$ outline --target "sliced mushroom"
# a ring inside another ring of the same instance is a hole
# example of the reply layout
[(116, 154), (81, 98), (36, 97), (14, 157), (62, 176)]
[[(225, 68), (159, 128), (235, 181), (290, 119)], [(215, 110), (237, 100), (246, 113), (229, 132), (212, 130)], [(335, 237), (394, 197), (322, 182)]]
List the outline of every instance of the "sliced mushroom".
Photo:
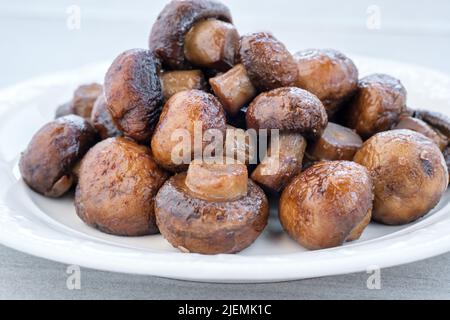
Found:
[(52, 197), (59, 197), (65, 194), (72, 187), (74, 180), (73, 169), (78, 162), (95, 143), (97, 138), (94, 128), (84, 119), (78, 116), (70, 115), (55, 120), (45, 125), (34, 135), (26, 150), (22, 153), (19, 165), (20, 171), (23, 178), (27, 185), (37, 192), (45, 196)]
[(86, 119), (90, 119), (90, 118), (94, 104), (97, 99), (103, 92), (103, 86), (96, 83), (91, 84), (83, 85), (77, 88), (74, 93), (72, 100), (69, 102), (60, 106), (56, 111), (55, 118), (57, 118), (72, 114), (80, 116)]
[(210, 79), (210, 83), (214, 91), (226, 108), (231, 114), (235, 113), (247, 103), (251, 101), (257, 92), (262, 92), (272, 90), (277, 88), (295, 86), (297, 80), (298, 74), (296, 63), (293, 57), (283, 44), (272, 35), (268, 33), (256, 33), (244, 36), (241, 40), (240, 57), (242, 65), (237, 66), (227, 73), (216, 78)]
[[(177, 175), (168, 180), (160, 190), (156, 198), (155, 207), (157, 223), (162, 234), (172, 245), (184, 252), (207, 254), (226, 254), (239, 252), (251, 245), (262, 232), (267, 224), (269, 211), (268, 201), (263, 191), (253, 182), (246, 178), (246, 166), (237, 164), (227, 166), (222, 164), (203, 166), (194, 162), (189, 172)], [(230, 191), (228, 195), (220, 188), (226, 188)], [(209, 194), (208, 189), (212, 190)]]
[(77, 187), (75, 198), (76, 211), (78, 215), (85, 223), (106, 233), (123, 236), (141, 236), (158, 233), (154, 211), (154, 199), (159, 189), (168, 177), (167, 173), (159, 168), (152, 158), (149, 148), (141, 146), (129, 139), (119, 137), (104, 140), (91, 149), (82, 161), (79, 173), (79, 183)]
[(418, 133), (410, 130), (393, 130), (377, 134), (367, 141), (361, 149), (356, 153), (354, 161), (366, 167), (370, 172), (374, 182), (375, 190), (375, 199), (373, 213), (373, 217), (376, 221), (390, 225), (400, 225), (412, 222), (424, 216), (437, 205), (448, 186), (449, 178), (448, 171), (442, 153), (433, 141)]
[(170, 69), (179, 70), (189, 69), (191, 65), (185, 57), (185, 51), (186, 35), (196, 23), (208, 19), (214, 19), (228, 23), (232, 23), (232, 18), (229, 9), (224, 5), (218, 2), (210, 0), (172, 0), (163, 10), (158, 17), (152, 29), (149, 39), (149, 48), (162, 62), (164, 66)]
[[(206, 146), (213, 142), (207, 140), (204, 134), (208, 131), (214, 130), (221, 135), (222, 141), (221, 145), (223, 146), (226, 129), (226, 120), (225, 113), (219, 101), (212, 95), (202, 91), (195, 90), (181, 92), (176, 94), (169, 99), (165, 105), (151, 142), (151, 148), (156, 161), (164, 168), (174, 172), (178, 172), (186, 170), (190, 162), (194, 159), (196, 154), (202, 155)], [(190, 151), (189, 154), (179, 154), (186, 149), (177, 150), (177, 146), (183, 146), (185, 141)], [(200, 141), (200, 145), (195, 145), (196, 137)], [(196, 124), (201, 132), (196, 132)], [(175, 160), (174, 156), (181, 157)]]
[(324, 161), (314, 165), (296, 177), (284, 190), (280, 200), (279, 209), (280, 222), (289, 235), (305, 248), (312, 250), (325, 249), (339, 246), (348, 241), (353, 241), (359, 239), (364, 230), (370, 222), (372, 209), (373, 195), (373, 183), (368, 171), (364, 167), (353, 162), (343, 161), (336, 161), (328, 162)]
[(97, 131), (101, 139), (104, 140), (111, 137), (118, 137), (124, 134), (119, 130), (115, 124), (107, 107), (106, 101), (103, 94), (98, 97), (98, 98), (94, 105), (91, 116), (91, 122)]
[(346, 110), (347, 126), (355, 130), (364, 140), (379, 132), (390, 130), (398, 121), (400, 116), (404, 113), (406, 106), (406, 97), (407, 93), (400, 81), (390, 76), (382, 74), (374, 74), (360, 80), (358, 87), (358, 92)]
[(344, 103), (348, 101), (356, 92), (358, 88), (358, 70), (353, 61), (337, 50), (329, 49), (311, 49), (303, 51), (297, 53), (294, 57), (297, 63), (299, 75), (297, 81), (297, 86), (306, 90), (316, 95), (323, 103), (327, 111), (329, 117), (332, 117)]
[(163, 95), (160, 80), (158, 76), (159, 65), (155, 57), (150, 51), (141, 49), (133, 49), (123, 53), (116, 58), (109, 69), (105, 77), (105, 95), (108, 108), (114, 121), (117, 126), (125, 135), (134, 139), (139, 142), (148, 142), (150, 139), (161, 112), (163, 101)]
[(322, 136), (316, 141), (308, 146), (307, 154), (309, 158), (315, 161), (330, 160), (328, 161), (337, 160), (345, 160), (352, 161), (356, 152), (363, 146), (363, 142), (360, 136), (353, 131), (337, 124), (329, 122)]
[(166, 101), (169, 99), (175, 94), (182, 91), (190, 90), (194, 89), (206, 91), (207, 90), (206, 86), (207, 84), (204, 76), (202, 70), (188, 70), (184, 71), (168, 71), (163, 73), (160, 77), (163, 90), (163, 94)]

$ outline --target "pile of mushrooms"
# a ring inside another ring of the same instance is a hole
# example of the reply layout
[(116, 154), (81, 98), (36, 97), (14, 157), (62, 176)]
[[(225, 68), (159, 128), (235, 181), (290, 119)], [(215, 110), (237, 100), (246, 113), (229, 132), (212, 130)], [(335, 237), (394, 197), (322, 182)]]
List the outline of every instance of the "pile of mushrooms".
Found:
[[(274, 35), (264, 32), (239, 35), (227, 6), (213, 0), (172, 0), (161, 12), (151, 30), (148, 49), (134, 49), (123, 52), (113, 62), (105, 76), (104, 84), (85, 84), (76, 89), (71, 101), (57, 108), (55, 118), (36, 133), (21, 157), (19, 166), (24, 182), (36, 192), (48, 197), (59, 198), (74, 190), (76, 214), (88, 225), (115, 236), (139, 237), (161, 233), (166, 240), (183, 252), (206, 254), (226, 254), (239, 252), (250, 246), (263, 232), (269, 220), (269, 194), (279, 202), (279, 221), (288, 234), (303, 247), (313, 250), (335, 247), (359, 239), (370, 222), (394, 225), (411, 223), (425, 216), (439, 203), (449, 184), (450, 152), (450, 120), (441, 114), (407, 107), (407, 91), (399, 80), (384, 74), (369, 75), (361, 79), (353, 61), (337, 50), (309, 49), (293, 55)], [(268, 149), (258, 157), (254, 146), (268, 143)], [(251, 139), (250, 130), (269, 133)], [(199, 141), (185, 140), (183, 134), (190, 136), (200, 135)], [(221, 155), (213, 145), (233, 152)]]

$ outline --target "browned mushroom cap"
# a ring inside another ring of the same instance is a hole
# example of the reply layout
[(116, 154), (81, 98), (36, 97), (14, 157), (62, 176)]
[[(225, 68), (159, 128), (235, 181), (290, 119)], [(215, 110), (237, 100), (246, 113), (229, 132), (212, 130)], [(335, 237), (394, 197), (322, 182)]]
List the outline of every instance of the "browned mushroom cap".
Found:
[(337, 50), (329, 49), (312, 49), (298, 52), (294, 57), (297, 62), (299, 75), (297, 81), (297, 86), (313, 93), (322, 101), (328, 113), (329, 117), (333, 116), (341, 106), (353, 96), (358, 87), (358, 71), (353, 61)]
[(257, 164), (257, 142), (258, 144), (257, 134), (252, 134), (251, 132), (228, 125), (227, 124), (227, 128), (225, 142), (225, 148), (226, 156), (236, 160), (247, 165), (253, 164)]
[(400, 116), (404, 111), (406, 107), (406, 97), (407, 93), (400, 81), (390, 76), (382, 74), (374, 74), (360, 80), (358, 87), (358, 92), (346, 111), (347, 123), (350, 128), (355, 129), (360, 136), (364, 139), (368, 138), (377, 133), (391, 129), (397, 122)]
[(421, 134), (410, 130), (393, 130), (377, 134), (365, 142), (364, 146), (356, 153), (354, 161), (365, 166), (370, 171), (375, 187), (375, 197), (373, 213), (373, 218), (379, 222), (391, 225), (398, 225), (410, 223), (424, 216), (437, 205), (448, 186), (449, 178), (448, 171), (442, 153), (433, 141)]
[(103, 93), (103, 86), (96, 83), (91, 84), (83, 85), (77, 88), (74, 93), (73, 98), (71, 101), (58, 107), (57, 112), (56, 110), (55, 118), (62, 117), (71, 114), (78, 115), (86, 119), (89, 119), (95, 102), (99, 96)]
[(320, 162), (307, 169), (292, 181), (283, 192), (279, 206), (279, 214), (281, 223), (290, 236), (306, 248), (313, 250), (329, 248), (339, 246), (348, 241), (353, 241), (358, 239), (370, 221), (373, 197), (373, 185), (368, 171), (363, 167), (353, 162), (341, 161)]
[[(276, 144), (275, 146), (270, 145), (268, 152), (268, 156), (263, 159), (261, 163), (252, 174), (252, 179), (268, 191), (273, 192), (281, 192), (284, 188), (295, 176), (301, 172), (303, 160), (307, 143), (301, 134), (285, 132), (287, 133), (281, 133), (278, 140), (274, 140)], [(275, 155), (271, 153), (275, 151)]]
[(261, 32), (243, 36), (241, 40), (240, 57), (254, 86), (260, 91), (267, 91), (282, 87), (286, 87), (295, 86), (298, 76), (297, 65), (292, 55), (280, 41), (275, 38), (272, 34)]
[(170, 71), (162, 73), (160, 77), (163, 90), (163, 94), (165, 99), (167, 100), (175, 94), (182, 91), (195, 89), (200, 90), (206, 91), (206, 81), (202, 71), (198, 70), (189, 70), (185, 71)]
[(441, 150), (444, 150), (447, 146), (450, 140), (444, 135), (438, 131), (434, 129), (425, 122), (417, 118), (409, 117), (401, 117), (400, 122), (396, 125), (395, 129), (407, 129), (418, 132), (424, 135), (432, 140), (438, 145)]
[(235, 60), (240, 44), (240, 37), (236, 29), (232, 24), (215, 19), (208, 19), (196, 23), (187, 34), (185, 40), (184, 52), (187, 60), (194, 65), (205, 68), (208, 68), (220, 71), (227, 71), (235, 64)]
[(237, 253), (251, 245), (262, 232), (267, 224), (269, 208), (267, 199), (263, 191), (252, 181), (248, 179), (248, 190), (246, 196), (234, 201), (215, 202), (203, 200), (197, 197), (185, 184), (186, 172), (173, 177), (165, 183), (156, 197), (155, 208), (157, 223), (162, 235), (175, 247), (185, 252), (208, 254), (216, 254)]
[(35, 134), (27, 148), (22, 154), (19, 165), (21, 174), (25, 182), (34, 190), (39, 193), (49, 197), (59, 197), (66, 193), (71, 187), (73, 183), (73, 174), (72, 169), (76, 164), (96, 141), (96, 133), (94, 129), (86, 120), (78, 116), (70, 115), (55, 120), (47, 124), (43, 127)]
[(212, 18), (226, 22), (232, 23), (232, 18), (228, 8), (224, 5), (218, 2), (210, 0), (173, 0), (165, 7), (158, 17), (152, 29), (149, 40), (149, 48), (162, 62), (164, 66), (173, 69), (189, 69), (190, 65), (185, 57), (184, 51), (185, 37), (188, 31), (193, 27), (196, 22), (210, 18)]
[(98, 98), (94, 105), (91, 116), (91, 122), (94, 126), (102, 140), (112, 137), (122, 136), (123, 134), (116, 126), (114, 123), (110, 113), (107, 107), (106, 101), (103, 94), (98, 97)]
[(449, 117), (438, 112), (436, 112), (425, 110), (415, 110), (414, 113), (414, 117), (415, 117), (422, 120), (432, 127), (433, 129), (437, 130), (444, 135), (449, 139), (450, 139), (450, 119)]
[[(206, 133), (217, 134), (222, 138), (221, 146), (223, 146), (226, 129), (226, 122), (225, 113), (219, 101), (212, 95), (202, 91), (196, 90), (190, 90), (178, 93), (171, 97), (165, 105), (151, 142), (151, 148), (156, 161), (165, 169), (175, 172), (180, 172), (185, 170), (196, 154), (202, 154), (206, 147), (214, 142), (209, 140)], [(198, 146), (195, 142), (196, 139), (201, 142)]]
[(308, 138), (316, 138), (321, 136), (327, 125), (328, 121), (326, 111), (321, 101), (314, 95), (302, 89), (292, 87), (290, 88), (282, 88), (273, 90), (259, 95), (250, 105), (248, 109), (246, 119), (248, 128), (258, 129), (278, 129), (282, 131), (291, 131), (305, 135)]
[(149, 50), (135, 49), (124, 52), (115, 59), (108, 71), (105, 77), (105, 95), (108, 108), (115, 123), (120, 130), (126, 135), (134, 139), (139, 142), (148, 142), (153, 132), (162, 108), (163, 101), (163, 97), (161, 85), (158, 75), (158, 63), (153, 54)]
[(91, 149), (82, 161), (79, 173), (79, 183), (76, 190), (75, 201), (77, 214), (85, 223), (107, 233), (124, 236), (140, 236), (158, 233), (154, 211), (154, 197), (168, 176), (165, 172), (158, 167), (152, 158), (149, 149), (128, 139), (119, 137), (104, 140)]
[(363, 142), (360, 136), (353, 131), (337, 124), (329, 122), (327, 127), (321, 137), (316, 141), (308, 146), (307, 154), (309, 158), (317, 161), (326, 160), (332, 161), (333, 160), (345, 160), (352, 161), (356, 152), (363, 146)]

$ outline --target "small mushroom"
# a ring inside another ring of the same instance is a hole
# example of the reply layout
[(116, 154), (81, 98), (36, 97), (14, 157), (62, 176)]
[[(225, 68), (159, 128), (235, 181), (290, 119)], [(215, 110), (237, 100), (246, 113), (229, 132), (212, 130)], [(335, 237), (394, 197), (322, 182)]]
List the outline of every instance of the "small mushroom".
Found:
[[(228, 58), (229, 40), (233, 39), (233, 27), (230, 25), (223, 25), (212, 21), (220, 21), (228, 24), (232, 24), (232, 19), (229, 9), (221, 3), (210, 0), (172, 0), (163, 10), (159, 15), (152, 29), (149, 39), (149, 48), (162, 62), (164, 67), (175, 70), (185, 70), (191, 68), (191, 63), (186, 59), (185, 52), (186, 36), (191, 29), (196, 26), (190, 35), (191, 42), (186, 45), (187, 51), (189, 57), (204, 59), (211, 61), (216, 60), (214, 64), (222, 60), (226, 65)], [(201, 41), (205, 38), (218, 36), (218, 42), (214, 42), (214, 38), (210, 38), (206, 41)], [(208, 18), (212, 22), (205, 23)], [(197, 26), (196, 23), (204, 23)], [(208, 30), (213, 25), (212, 29)]]
[(303, 51), (294, 55), (298, 68), (299, 75), (297, 81), (297, 86), (314, 94), (322, 101), (327, 111), (329, 117), (332, 117), (344, 103), (348, 101), (356, 92), (358, 88), (358, 70), (353, 61), (339, 51), (331, 49), (312, 49)]
[[(207, 141), (205, 134), (207, 131), (214, 130), (221, 135), (222, 141), (221, 145), (223, 146), (226, 129), (226, 120), (225, 113), (219, 101), (212, 95), (202, 91), (196, 90), (190, 90), (177, 93), (169, 99), (165, 105), (151, 142), (151, 148), (156, 161), (164, 168), (173, 172), (178, 172), (185, 171), (196, 154), (202, 155), (206, 146), (211, 144), (213, 141)], [(190, 151), (189, 154), (179, 154), (186, 149), (177, 152), (176, 147), (183, 144), (186, 140)], [(195, 143), (196, 137), (200, 142), (198, 146)], [(174, 159), (174, 153), (181, 158), (179, 159)], [(196, 132), (196, 125), (198, 126), (200, 132)]]
[(185, 252), (205, 254), (228, 254), (240, 252), (252, 244), (262, 232), (267, 224), (269, 211), (268, 201), (263, 191), (247, 177), (247, 167), (243, 164), (235, 163), (231, 165), (220, 163), (203, 164), (199, 162), (193, 162), (187, 173), (178, 174), (167, 181), (156, 196), (155, 208), (157, 223), (162, 234), (173, 246)]
[(175, 94), (182, 91), (190, 90), (194, 89), (206, 91), (206, 81), (202, 71), (198, 70), (187, 70), (183, 71), (168, 71), (163, 73), (160, 77), (161, 82), (164, 96), (165, 100), (169, 99)]
[(382, 74), (376, 74), (363, 78), (359, 83), (358, 90), (354, 98), (346, 110), (346, 120), (348, 127), (354, 129), (364, 140), (379, 132), (390, 130), (398, 121), (400, 116), (405, 110), (407, 93), (400, 81), (390, 76)]
[(334, 123), (329, 122), (322, 136), (308, 146), (307, 153), (308, 158), (317, 161), (330, 160), (328, 161), (339, 160), (346, 160), (350, 161), (353, 160), (355, 153), (363, 146), (363, 142), (360, 136), (352, 130)]
[(400, 122), (396, 125), (394, 129), (407, 129), (421, 133), (435, 142), (441, 150), (445, 149), (449, 143), (449, 139), (444, 135), (438, 131), (434, 129), (425, 122), (419, 119), (420, 118), (415, 118), (407, 116), (408, 117), (401, 117)]
[(72, 187), (75, 178), (73, 170), (76, 165), (90, 148), (95, 144), (97, 136), (93, 127), (84, 119), (78, 116), (73, 115), (69, 115), (57, 119), (43, 126), (33, 137), (26, 150), (22, 153), (19, 165), (21, 174), (26, 184), (35, 191), (45, 196), (52, 197), (59, 197), (65, 194)]
[(86, 119), (90, 119), (91, 113), (95, 102), (99, 96), (103, 94), (103, 89), (102, 85), (95, 83), (84, 85), (77, 88), (74, 93), (72, 100), (60, 106), (56, 111), (55, 118), (59, 118), (68, 115), (72, 114), (80, 116)]
[(159, 65), (155, 57), (150, 51), (141, 49), (133, 49), (123, 53), (116, 58), (109, 69), (105, 77), (105, 95), (108, 108), (115, 123), (120, 131), (139, 142), (148, 142), (153, 132), (162, 108), (163, 100), (163, 96), (160, 79), (158, 75)]
[(219, 98), (227, 111), (232, 115), (239, 111), (244, 105), (251, 101), (258, 92), (264, 92), (283, 87), (295, 86), (298, 76), (297, 66), (293, 57), (283, 44), (271, 34), (262, 32), (243, 36), (241, 40), (240, 57), (242, 64), (236, 66), (226, 73), (215, 78), (210, 79), (210, 83), (214, 92)]
[(160, 169), (152, 158), (149, 148), (141, 146), (129, 139), (120, 137), (118, 138), (110, 138), (99, 143), (89, 151), (83, 160), (79, 172), (79, 181), (76, 192), (75, 199), (76, 212), (85, 223), (106, 233), (122, 236), (142, 236), (158, 233), (154, 211), (154, 199), (159, 189), (168, 177), (167, 173)]
[(450, 140), (450, 118), (447, 116), (440, 113), (426, 110), (414, 110), (414, 117), (422, 120), (432, 127), (432, 128), (445, 136)]
[(324, 161), (314, 165), (297, 176), (284, 190), (281, 197), (279, 207), (279, 216), (282, 225), (289, 235), (301, 245), (306, 248), (312, 250), (325, 249), (339, 246), (347, 242), (359, 239), (363, 232), (370, 222), (372, 209), (373, 195), (373, 183), (368, 171), (364, 167), (353, 162), (345, 161)]
[(111, 137), (118, 137), (124, 134), (119, 130), (115, 124), (107, 107), (106, 101), (103, 94), (99, 96), (94, 105), (91, 116), (91, 122), (97, 131), (101, 139), (104, 140)]
[(377, 134), (365, 142), (364, 146), (356, 153), (354, 161), (366, 167), (369, 171), (373, 179), (375, 188), (375, 197), (373, 213), (373, 217), (376, 221), (390, 225), (400, 225), (412, 222), (422, 217), (428, 213), (437, 205), (448, 186), (449, 178), (448, 172), (443, 155), (434, 142), (421, 134), (410, 130), (393, 130)]
[(277, 154), (269, 154), (256, 169), (251, 178), (271, 191), (280, 192), (287, 183), (301, 171), (306, 145), (305, 137), (314, 140), (321, 136), (325, 129), (328, 121), (326, 111), (321, 101), (314, 95), (300, 88), (280, 88), (259, 95), (250, 105), (247, 111), (247, 127), (258, 130), (263, 129), (273, 130), (280, 129), (281, 135), (277, 147), (270, 146), (270, 150), (274, 148)]

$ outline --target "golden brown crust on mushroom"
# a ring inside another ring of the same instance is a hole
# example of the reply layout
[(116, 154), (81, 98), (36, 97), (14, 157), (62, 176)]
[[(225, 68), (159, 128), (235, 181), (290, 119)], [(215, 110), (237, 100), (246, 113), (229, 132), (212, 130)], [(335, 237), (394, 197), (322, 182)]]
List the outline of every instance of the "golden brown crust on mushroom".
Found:
[(97, 131), (99, 135), (102, 140), (112, 137), (118, 137), (124, 135), (116, 126), (107, 107), (106, 101), (103, 94), (98, 97), (98, 98), (94, 105), (91, 116), (91, 122)]
[(240, 58), (247, 71), (248, 75), (251, 80), (253, 85), (261, 92), (275, 89), (283, 87), (288, 87), (295, 86), (298, 76), (297, 65), (293, 57), (283, 44), (275, 38), (272, 34), (261, 32), (243, 36), (241, 40)]
[(98, 144), (88, 152), (82, 162), (79, 174), (79, 182), (76, 192), (75, 203), (78, 216), (89, 225), (107, 233), (124, 236), (140, 236), (158, 233), (154, 212), (154, 197), (169, 175), (159, 168), (152, 158), (149, 149), (125, 138), (110, 138)]
[(33, 137), (27, 148), (22, 154), (19, 165), (21, 174), (25, 182), (34, 190), (39, 193), (49, 197), (60, 197), (69, 190), (73, 182), (73, 175), (72, 170), (75, 165), (85, 154), (96, 141), (97, 136), (93, 127), (84, 119), (78, 116), (70, 115), (55, 120), (42, 127)]
[(278, 129), (284, 131), (291, 131), (303, 134), (306, 138), (317, 138), (322, 134), (326, 127), (328, 122), (328, 118), (324, 107), (321, 101), (314, 95), (302, 89), (291, 87), (289, 88), (280, 88), (261, 94), (255, 98), (248, 108), (246, 119), (248, 128), (258, 129)]
[(354, 161), (365, 166), (370, 171), (375, 187), (375, 197), (373, 213), (373, 217), (376, 221), (391, 225), (398, 225), (410, 223), (424, 216), (437, 205), (446, 189), (449, 181), (448, 171), (442, 154), (434, 142), (419, 133), (409, 130), (394, 130), (377, 134), (367, 141), (361, 149), (356, 153)]
[(329, 117), (333, 116), (343, 104), (347, 101), (354, 95), (358, 88), (358, 71), (353, 61), (337, 50), (329, 49), (312, 49), (303, 51), (294, 55), (297, 65), (299, 74), (297, 81), (297, 86), (306, 90), (314, 94), (321, 100), (325, 107)]
[(115, 59), (108, 71), (105, 77), (105, 95), (108, 108), (114, 121), (117, 126), (123, 133), (139, 142), (148, 142), (152, 134), (159, 117), (162, 108), (163, 100), (162, 88), (158, 74), (159, 65), (155, 57), (150, 51), (141, 49), (135, 49), (124, 52)]
[(407, 93), (400, 81), (390, 76), (382, 74), (374, 74), (360, 80), (356, 95), (345, 112), (347, 116), (347, 123), (350, 128), (355, 129), (362, 138), (366, 139), (379, 132), (389, 130), (396, 124), (406, 107), (406, 97)]
[(237, 253), (251, 245), (262, 232), (267, 224), (269, 210), (268, 201), (263, 191), (253, 182), (249, 179), (247, 196), (238, 200), (229, 202), (209, 202), (195, 197), (185, 185), (186, 172), (170, 178), (160, 190), (155, 200), (155, 208), (157, 223), (163, 236), (175, 247), (187, 252), (207, 254)]
[(190, 68), (190, 64), (186, 59), (184, 53), (185, 36), (196, 22), (210, 18), (214, 18), (226, 22), (232, 23), (232, 18), (229, 9), (221, 3), (210, 0), (172, 0), (163, 10), (159, 15), (152, 29), (149, 39), (149, 48), (162, 62), (165, 67), (177, 70)]
[(350, 240), (357, 239), (370, 221), (373, 197), (373, 184), (368, 172), (364, 167), (352, 162), (340, 161), (321, 162), (314, 165), (295, 178), (284, 191), (280, 200), (279, 210), (280, 220), (284, 228), (289, 234), (294, 239), (307, 249), (315, 250), (339, 246)]
[(450, 139), (450, 118), (447, 116), (438, 112), (436, 112), (425, 110), (415, 110), (414, 113), (414, 117), (422, 120), (432, 127), (433, 129), (437, 130), (444, 135), (449, 139)]
[[(195, 152), (203, 151), (206, 146), (212, 142), (205, 140), (204, 133), (208, 130), (217, 129), (222, 134), (223, 142), (226, 130), (226, 120), (225, 113), (219, 101), (212, 95), (202, 91), (196, 90), (190, 90), (175, 94), (165, 105), (151, 142), (151, 147), (155, 160), (164, 168), (170, 171), (179, 172), (186, 170), (189, 163), (176, 164), (171, 157), (175, 147), (180, 144), (179, 140), (172, 140), (173, 136), (178, 130), (182, 130), (190, 134), (192, 156), (190, 158), (191, 161)], [(194, 150), (194, 130), (196, 121), (200, 123), (203, 135), (202, 150)]]

